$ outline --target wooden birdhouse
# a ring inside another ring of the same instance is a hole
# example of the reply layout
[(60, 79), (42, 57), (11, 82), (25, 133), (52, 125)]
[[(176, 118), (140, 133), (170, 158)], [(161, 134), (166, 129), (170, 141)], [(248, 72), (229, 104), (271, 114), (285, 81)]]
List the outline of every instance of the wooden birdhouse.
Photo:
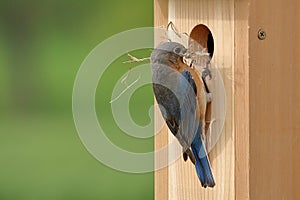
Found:
[[(300, 3), (296, 0), (276, 0), (272, 1), (260, 0), (154, 0), (154, 23), (155, 27), (166, 26), (171, 20), (180, 32), (187, 33), (205, 47), (213, 49), (212, 61), (218, 68), (223, 78), (226, 94), (226, 118), (222, 133), (217, 143), (209, 153), (216, 184), (215, 188), (202, 188), (196, 175), (193, 164), (180, 159), (166, 167), (155, 172), (155, 199), (159, 200), (164, 199), (172, 200), (177, 199), (236, 199), (240, 200), (247, 199), (300, 199), (300, 55)], [(165, 126), (155, 137), (155, 148), (159, 149), (168, 144), (173, 137)], [(208, 33), (212, 36), (214, 42), (208, 42)], [(156, 115), (160, 115), (159, 110)]]

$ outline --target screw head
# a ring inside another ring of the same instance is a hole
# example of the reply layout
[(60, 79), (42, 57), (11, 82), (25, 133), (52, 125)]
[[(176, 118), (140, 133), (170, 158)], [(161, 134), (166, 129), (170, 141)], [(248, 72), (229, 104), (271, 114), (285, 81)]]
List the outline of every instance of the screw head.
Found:
[(266, 33), (263, 29), (259, 29), (258, 33), (258, 37), (260, 40), (264, 40), (266, 37)]

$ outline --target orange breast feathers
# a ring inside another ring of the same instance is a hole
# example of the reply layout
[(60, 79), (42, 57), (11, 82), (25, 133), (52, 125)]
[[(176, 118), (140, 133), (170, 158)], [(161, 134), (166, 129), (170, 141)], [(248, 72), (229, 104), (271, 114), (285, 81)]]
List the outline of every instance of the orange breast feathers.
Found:
[(172, 67), (180, 73), (185, 70), (190, 72), (192, 76), (196, 86), (197, 90), (197, 97), (196, 95), (198, 105), (197, 108), (197, 117), (198, 117), (200, 121), (205, 122), (205, 117), (207, 101), (207, 98), (204, 84), (201, 77), (201, 74), (194, 68), (189, 67), (188, 65), (183, 62), (181, 57), (178, 57), (177, 61), (176, 63), (172, 63)]

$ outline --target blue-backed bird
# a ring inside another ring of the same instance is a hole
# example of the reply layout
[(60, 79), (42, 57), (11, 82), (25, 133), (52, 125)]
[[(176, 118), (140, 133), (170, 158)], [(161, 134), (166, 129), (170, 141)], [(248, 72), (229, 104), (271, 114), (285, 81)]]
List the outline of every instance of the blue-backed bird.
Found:
[(213, 187), (215, 184), (210, 164), (203, 139), (205, 134), (205, 116), (207, 100), (207, 93), (203, 79), (199, 72), (191, 67), (184, 63), (183, 58), (187, 51), (185, 47), (179, 43), (173, 42), (166, 42), (157, 46), (153, 51), (150, 58), (152, 73), (153, 88), (156, 100), (168, 127), (172, 133), (178, 140), (183, 149), (183, 157), (185, 161), (189, 158), (195, 165), (197, 175), (203, 187)]

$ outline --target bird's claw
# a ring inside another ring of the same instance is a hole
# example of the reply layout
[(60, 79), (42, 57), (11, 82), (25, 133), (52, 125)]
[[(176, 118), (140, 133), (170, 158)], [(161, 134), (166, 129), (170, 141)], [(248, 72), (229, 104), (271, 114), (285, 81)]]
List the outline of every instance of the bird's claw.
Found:
[(202, 76), (204, 80), (205, 80), (208, 75), (210, 81), (212, 78), (211, 72), (209, 68), (208, 69), (208, 65), (206, 65), (206, 66), (202, 72)]

